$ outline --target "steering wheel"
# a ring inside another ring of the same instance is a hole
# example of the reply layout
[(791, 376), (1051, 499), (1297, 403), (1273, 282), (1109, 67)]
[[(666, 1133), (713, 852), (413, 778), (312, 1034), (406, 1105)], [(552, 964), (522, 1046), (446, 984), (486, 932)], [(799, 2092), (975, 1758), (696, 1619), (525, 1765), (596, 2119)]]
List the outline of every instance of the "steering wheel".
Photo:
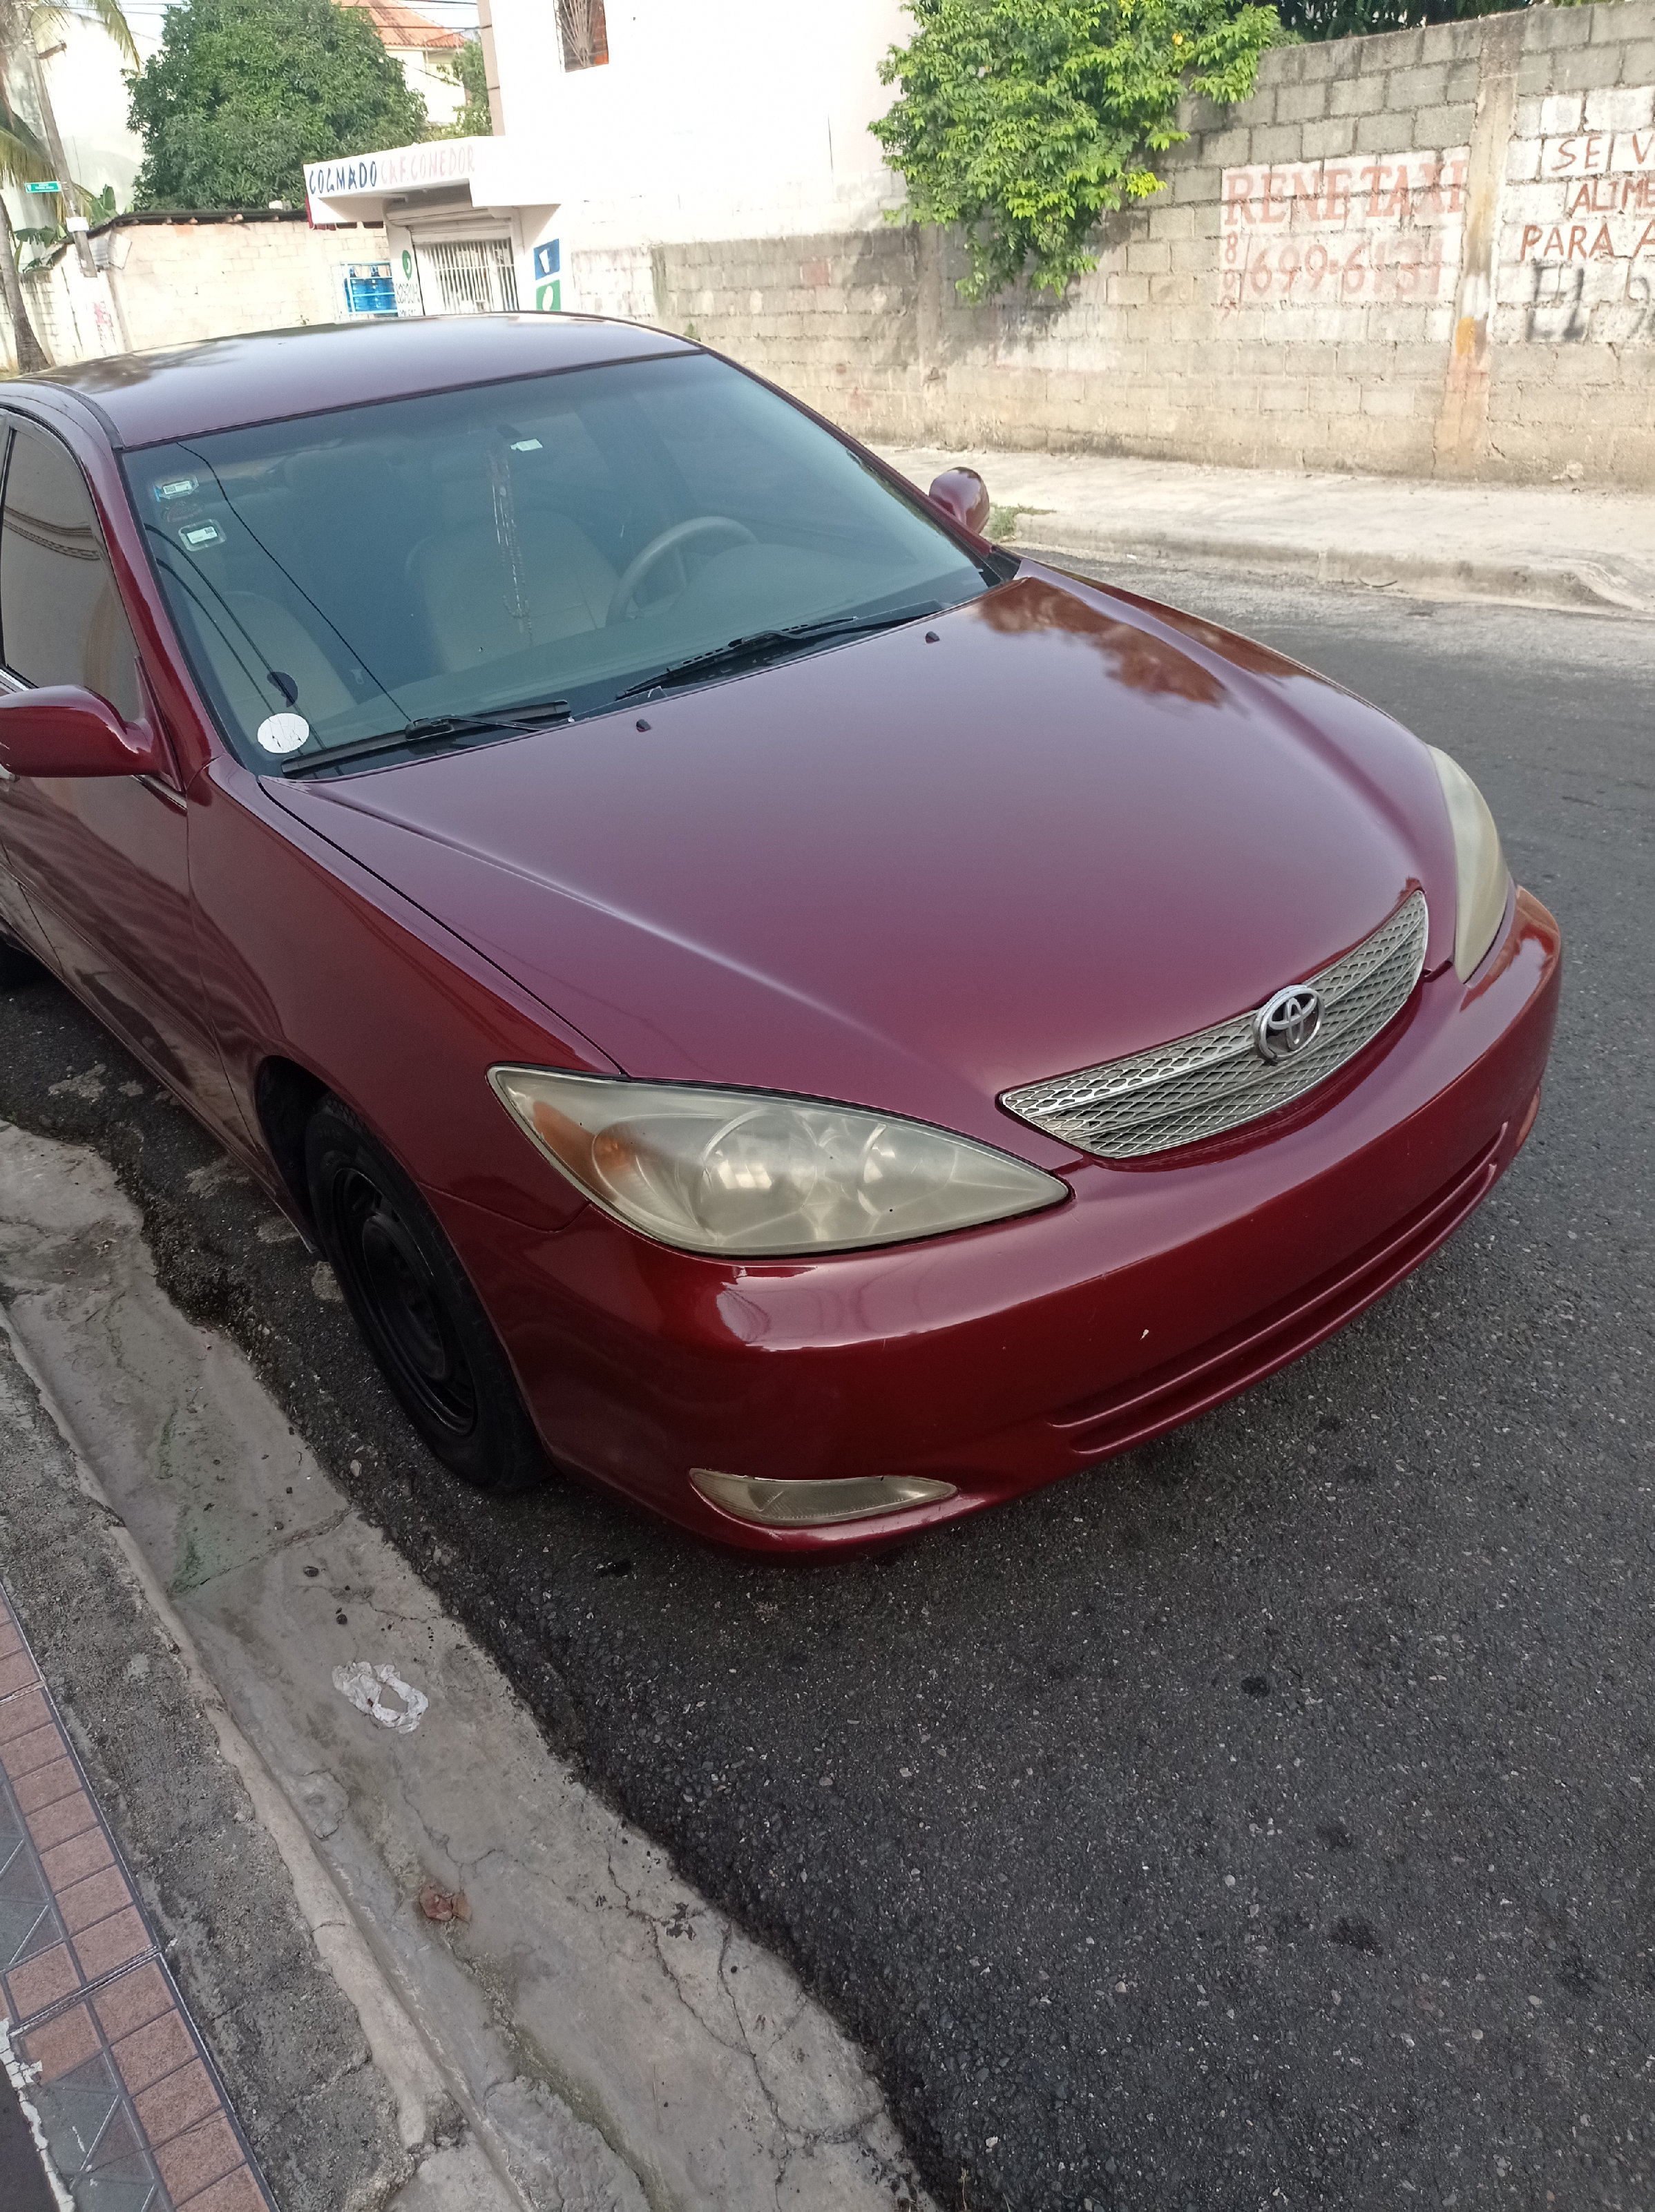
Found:
[(660, 532), (630, 562), (618, 583), (605, 617), (605, 623), (618, 621), (635, 599), (641, 582), (667, 554), (678, 554), (681, 547), (695, 537), (721, 533), (736, 543), (756, 543), (753, 532), (738, 520), (726, 516), (707, 515), (686, 520)]

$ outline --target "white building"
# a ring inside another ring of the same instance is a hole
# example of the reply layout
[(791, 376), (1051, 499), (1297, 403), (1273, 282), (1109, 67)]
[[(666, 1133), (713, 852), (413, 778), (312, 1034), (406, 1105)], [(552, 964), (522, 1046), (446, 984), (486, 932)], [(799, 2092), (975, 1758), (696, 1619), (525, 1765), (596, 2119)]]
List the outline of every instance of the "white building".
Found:
[[(128, 206), (143, 151), (142, 141), (128, 125), (130, 63), (94, 20), (70, 12), (56, 21), (40, 25), (36, 33), (41, 73), (59, 130), (70, 178), (94, 194), (113, 186), (119, 205)], [(398, 0), (342, 0), (342, 4), (363, 8), (388, 52), (399, 63), (409, 86), (421, 96), (434, 127), (452, 125), (465, 100), (453, 64), (466, 42), (463, 32), (439, 25)], [(67, 212), (56, 197), (7, 187), (6, 198), (15, 226), (48, 227)], [(163, 8), (135, 1), (126, 12), (141, 64), (160, 47)], [(39, 132), (40, 121), (33, 76), (26, 62), (14, 69), (7, 88), (16, 108)]]
[(306, 172), (313, 222), (383, 222), (399, 313), (584, 308), (654, 319), (651, 250), (681, 240), (855, 232), (874, 228), (902, 196), (867, 129), (894, 96), (878, 77), (879, 58), (913, 30), (900, 0), (844, 0), (829, 8), (726, 0), (715, 10), (689, 9), (674, 0), (484, 0), (481, 20), (495, 137), (341, 157)]
[[(127, 125), (129, 63), (100, 25), (87, 18), (72, 14), (35, 27), (39, 66), (60, 132), (70, 179), (94, 194), (112, 186), (120, 204), (127, 204), (142, 157), (142, 143)], [(68, 208), (56, 195), (26, 193), (21, 186), (7, 186), (4, 198), (15, 227), (50, 228), (61, 221)], [(7, 88), (15, 108), (40, 136), (44, 136), (33, 73), (25, 61), (13, 65)], [(134, 8), (129, 20), (142, 62), (159, 44), (159, 15)]]
[(399, 63), (409, 87), (423, 99), (430, 124), (439, 129), (451, 125), (465, 102), (455, 65), (466, 41), (460, 31), (441, 27), (411, 7), (397, 4), (397, 0), (340, 0), (340, 4), (361, 9), (367, 14), (387, 52)]

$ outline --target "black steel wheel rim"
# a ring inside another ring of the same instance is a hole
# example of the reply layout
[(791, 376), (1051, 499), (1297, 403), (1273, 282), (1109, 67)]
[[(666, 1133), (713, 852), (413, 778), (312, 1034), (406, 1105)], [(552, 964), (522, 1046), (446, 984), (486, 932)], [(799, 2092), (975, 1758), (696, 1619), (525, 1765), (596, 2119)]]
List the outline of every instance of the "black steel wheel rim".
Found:
[(405, 1392), (432, 1424), (456, 1440), (470, 1435), (477, 1425), (478, 1406), (475, 1379), (454, 1326), (411, 1231), (383, 1191), (361, 1169), (347, 1168), (339, 1176), (335, 1191), (335, 1215), (342, 1267), (356, 1304), (388, 1365)]

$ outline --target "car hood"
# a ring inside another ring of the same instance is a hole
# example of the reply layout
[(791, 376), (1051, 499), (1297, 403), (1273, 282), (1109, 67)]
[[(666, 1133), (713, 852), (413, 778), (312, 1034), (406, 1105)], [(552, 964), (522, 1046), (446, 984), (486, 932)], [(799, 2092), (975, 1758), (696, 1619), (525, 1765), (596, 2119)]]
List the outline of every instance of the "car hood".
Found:
[(630, 1075), (787, 1090), (908, 1113), (1050, 1159), (1052, 1148), (994, 1105), (1001, 1091), (1165, 1042), (1250, 1007), (1366, 937), (1417, 882), (1432, 902), (1431, 967), (1451, 950), (1453, 866), (1446, 816), (1425, 748), (1373, 708), (1265, 649), (1162, 607), (1025, 564), (1017, 579), (945, 617), (573, 726), (350, 778), (268, 786), (283, 805), (468, 941)]

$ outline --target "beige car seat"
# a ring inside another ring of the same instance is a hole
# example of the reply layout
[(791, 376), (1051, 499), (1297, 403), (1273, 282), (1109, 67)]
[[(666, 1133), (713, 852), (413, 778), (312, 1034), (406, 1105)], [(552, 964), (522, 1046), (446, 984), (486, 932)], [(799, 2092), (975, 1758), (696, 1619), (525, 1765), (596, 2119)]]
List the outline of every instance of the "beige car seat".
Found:
[(205, 653), (239, 725), (249, 733), (284, 703), (267, 678), (266, 671), (278, 671), (292, 678), (299, 693), (293, 709), (316, 725), (353, 706), (351, 694), (301, 623), (277, 603), (257, 592), (230, 592), (218, 603), (198, 600), (199, 629)]
[(514, 611), (513, 562), (492, 519), (457, 527), (424, 540), (408, 556), (408, 576), (429, 628), (434, 661), (445, 671), (474, 667), (509, 656), (529, 647), (603, 626), (618, 578), (616, 571), (575, 522), (559, 512), (531, 508), (517, 515), (518, 577), (522, 596), (521, 618)]

